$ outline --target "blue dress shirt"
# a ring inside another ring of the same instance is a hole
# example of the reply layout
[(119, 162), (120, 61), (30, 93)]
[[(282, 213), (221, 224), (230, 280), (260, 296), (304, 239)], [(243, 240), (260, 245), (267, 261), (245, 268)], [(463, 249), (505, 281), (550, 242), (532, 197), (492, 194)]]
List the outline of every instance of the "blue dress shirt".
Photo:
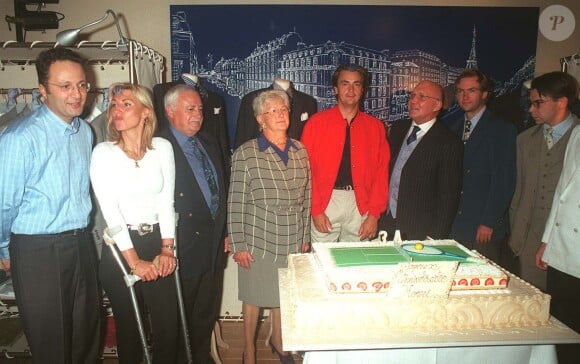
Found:
[(268, 147), (272, 147), (272, 148), (278, 155), (286, 166), (287, 166), (289, 158), (289, 150), (291, 146), (297, 149), (291, 138), (287, 138), (287, 142), (284, 150), (282, 150), (269, 141), (261, 132), (257, 138), (257, 142), (260, 152), (264, 152)]
[[(553, 144), (556, 144), (562, 137), (572, 126), (574, 122), (573, 118), (571, 113), (568, 113), (568, 116), (561, 122), (555, 126), (554, 125), (552, 134)], [(546, 135), (549, 125), (547, 124), (543, 124), (543, 127), (544, 135)]]
[(0, 258), (7, 259), (10, 233), (23, 234), (54, 234), (87, 226), (92, 206), (89, 193), (89, 168), (92, 145), (92, 133), (88, 124), (79, 118), (74, 118), (71, 124), (65, 122), (54, 114), (47, 106), (43, 105), (30, 114), (10, 124), (0, 136)]
[[(172, 126), (169, 127), (175, 137), (183, 152), (194, 175), (206, 202), (209, 208), (211, 201), (211, 197), (212, 195), (207, 181), (205, 175), (204, 169), (199, 160), (194, 156), (193, 147), (189, 141), (189, 137), (179, 131)], [(202, 143), (200, 142), (201, 149), (210, 163), (215, 180), (217, 181), (217, 173), (211, 159)], [(195, 134), (192, 138), (198, 138)]]
[[(479, 112), (470, 119), (471, 123), (471, 128), (470, 126), (471, 133), (472, 135), (478, 123), (486, 109), (486, 106), (484, 106)], [(465, 122), (467, 119), (466, 115), (465, 117), (464, 124), (464, 129), (465, 127)]]

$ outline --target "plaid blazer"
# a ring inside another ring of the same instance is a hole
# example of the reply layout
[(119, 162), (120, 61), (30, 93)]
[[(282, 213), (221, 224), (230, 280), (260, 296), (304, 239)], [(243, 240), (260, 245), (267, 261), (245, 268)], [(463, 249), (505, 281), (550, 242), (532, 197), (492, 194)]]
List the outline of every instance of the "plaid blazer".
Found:
[(311, 179), (307, 153), (302, 143), (292, 139), (293, 144), (289, 149), (289, 160), (286, 166), (271, 146), (262, 151), (259, 150), (257, 139), (252, 139), (238, 148), (233, 154), (228, 201), (227, 225), (233, 252), (248, 250), (254, 255), (258, 254), (263, 257), (270, 256), (275, 259), (282, 256), (285, 260), (289, 253), (299, 253), (302, 243), (310, 242)]

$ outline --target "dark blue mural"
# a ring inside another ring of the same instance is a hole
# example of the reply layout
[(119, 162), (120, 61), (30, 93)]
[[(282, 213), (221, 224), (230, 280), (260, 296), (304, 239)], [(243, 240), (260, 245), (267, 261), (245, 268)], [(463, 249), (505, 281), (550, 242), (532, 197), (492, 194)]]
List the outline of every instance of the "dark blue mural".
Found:
[[(331, 73), (339, 63), (355, 63), (366, 67), (371, 75), (371, 86), (365, 98), (364, 110), (388, 123), (407, 116), (406, 104), (409, 91), (420, 81), (426, 79), (441, 83), (452, 97), (452, 84), (464, 68), (478, 68), (490, 75), (496, 82), (495, 93), (499, 101), (502, 97), (515, 106), (513, 119), (525, 119), (525, 102), (520, 106), (522, 82), (532, 78), (534, 73), (539, 9), (527, 7), (448, 7), (261, 5), (175, 5), (170, 7), (171, 25), (171, 73), (174, 81), (183, 73), (194, 73), (203, 78), (204, 85), (226, 97), (230, 131), (232, 136), (241, 97), (251, 91), (269, 86), (276, 77), (291, 80), (295, 88), (316, 98), (321, 110), (335, 104), (330, 82)], [(452, 114), (457, 107), (450, 102), (447, 113)]]

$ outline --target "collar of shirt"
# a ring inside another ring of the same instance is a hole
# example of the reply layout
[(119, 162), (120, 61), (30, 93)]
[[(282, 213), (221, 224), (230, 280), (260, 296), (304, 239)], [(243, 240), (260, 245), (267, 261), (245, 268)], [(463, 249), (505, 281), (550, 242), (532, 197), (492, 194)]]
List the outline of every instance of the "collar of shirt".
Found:
[(40, 109), (40, 115), (45, 117), (47, 121), (51, 126), (48, 130), (54, 130), (55, 135), (61, 134), (68, 135), (72, 135), (78, 133), (80, 126), (80, 117), (75, 117), (70, 124), (66, 122), (60, 118), (50, 110), (46, 104), (43, 104)]
[[(482, 109), (470, 119), (471, 123), (471, 127), (470, 129), (472, 134), (477, 124), (481, 118), (486, 109), (486, 108), (485, 104)], [(467, 119), (466, 114), (464, 117), (464, 123)]]
[(182, 150), (186, 150), (189, 141), (189, 137), (182, 133), (171, 125), (170, 124), (170, 129), (172, 133), (176, 139)]
[[(572, 126), (574, 121), (571, 113), (568, 113), (567, 117), (561, 122), (554, 126), (553, 129), (552, 136), (555, 144)], [(551, 126), (545, 123), (544, 122), (543, 127), (544, 135), (546, 135), (548, 127), (550, 127)]]
[[(279, 148), (275, 148), (274, 144), (269, 141), (264, 135), (263, 133), (260, 133), (257, 139), (257, 141), (258, 147), (260, 152), (264, 152), (267, 148), (271, 146), (275, 150)], [(292, 139), (288, 137), (287, 140), (287, 144), (285, 150), (289, 150), (290, 146), (291, 147), (297, 148), (296, 147)]]
[(435, 123), (436, 122), (436, 118), (433, 119), (427, 122), (420, 124), (416, 124), (414, 120), (412, 123), (411, 127), (409, 130), (405, 139), (409, 137), (412, 131), (414, 126), (418, 126), (420, 128), (420, 132), (417, 133), (417, 140), (421, 139), (430, 129)]

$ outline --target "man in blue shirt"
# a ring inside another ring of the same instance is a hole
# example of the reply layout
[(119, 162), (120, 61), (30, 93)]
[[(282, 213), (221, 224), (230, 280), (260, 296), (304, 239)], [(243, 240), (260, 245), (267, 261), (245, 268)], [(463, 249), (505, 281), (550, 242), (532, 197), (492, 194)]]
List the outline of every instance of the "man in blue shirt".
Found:
[[(180, 265), (179, 269), (182, 285), (193, 360), (198, 364), (214, 363), (210, 356), (212, 332), (218, 316), (216, 303), (218, 299), (226, 236), (226, 219), (227, 187), (225, 163), (216, 138), (213, 134), (201, 129), (204, 121), (203, 104), (199, 92), (185, 85), (179, 84), (168, 90), (164, 98), (165, 110), (169, 124), (159, 131), (159, 136), (169, 140), (173, 147), (176, 171), (175, 180), (175, 209), (179, 216), (177, 231), (177, 249)], [(184, 350), (178, 363), (185, 362)]]
[(94, 247), (86, 230), (91, 209), (89, 190), (89, 165), (92, 146), (92, 133), (89, 126), (77, 116), (82, 113), (89, 87), (84, 70), (85, 61), (77, 54), (65, 48), (59, 47), (41, 52), (36, 61), (39, 86), (44, 105), (20, 120), (16, 120), (6, 128), (0, 138), (0, 268), (11, 271), (23, 329), (31, 349), (34, 363), (96, 363), (99, 355), (100, 304)]

